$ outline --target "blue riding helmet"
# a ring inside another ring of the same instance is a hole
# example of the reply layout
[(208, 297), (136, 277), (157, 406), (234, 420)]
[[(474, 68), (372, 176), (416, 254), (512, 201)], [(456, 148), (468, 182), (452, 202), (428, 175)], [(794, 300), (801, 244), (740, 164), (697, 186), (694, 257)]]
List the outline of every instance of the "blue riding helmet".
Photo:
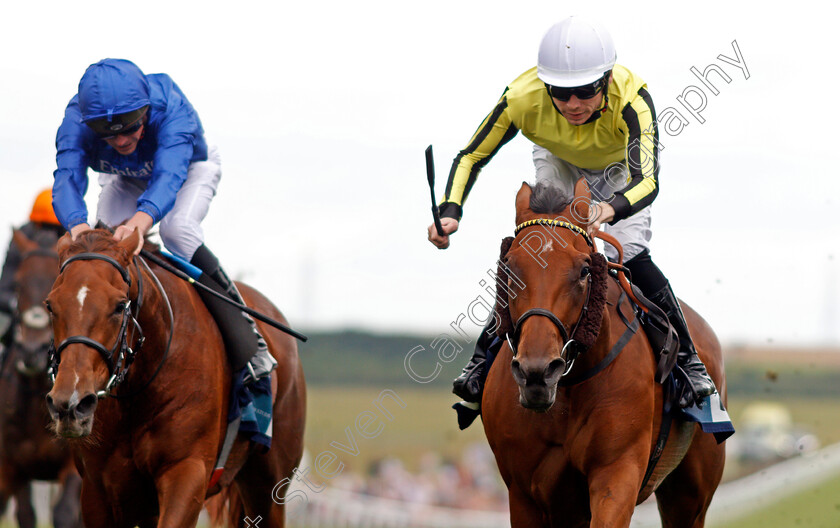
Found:
[(100, 136), (114, 135), (136, 123), (145, 113), (150, 103), (150, 87), (145, 75), (134, 63), (123, 59), (105, 59), (89, 66), (80, 81), (78, 91), (81, 120), (89, 126)]

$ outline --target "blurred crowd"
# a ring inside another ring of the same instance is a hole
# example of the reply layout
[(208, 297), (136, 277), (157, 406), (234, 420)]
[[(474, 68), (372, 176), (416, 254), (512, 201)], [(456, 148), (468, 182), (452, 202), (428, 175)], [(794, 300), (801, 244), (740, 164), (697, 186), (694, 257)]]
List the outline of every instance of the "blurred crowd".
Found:
[(411, 503), (465, 509), (491, 511), (504, 511), (507, 507), (507, 496), (506, 489), (499, 475), (492, 452), (487, 444), (474, 444), (466, 449), (458, 460), (448, 460), (433, 452), (424, 453), (420, 459), (417, 472), (410, 472), (401, 460), (396, 458), (383, 458), (371, 464), (366, 475), (345, 471), (331, 483), (335, 488), (366, 495)]

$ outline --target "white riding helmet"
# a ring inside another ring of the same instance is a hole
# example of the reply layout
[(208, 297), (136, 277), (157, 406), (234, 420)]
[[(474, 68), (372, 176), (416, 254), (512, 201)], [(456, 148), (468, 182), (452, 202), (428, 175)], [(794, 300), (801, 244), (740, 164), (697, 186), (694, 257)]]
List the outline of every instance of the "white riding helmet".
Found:
[(570, 17), (550, 27), (541, 41), (538, 58), (538, 76), (543, 82), (553, 86), (564, 87), (575, 87), (593, 83), (611, 69), (616, 61), (616, 54), (612, 38), (604, 28), (575, 17)]

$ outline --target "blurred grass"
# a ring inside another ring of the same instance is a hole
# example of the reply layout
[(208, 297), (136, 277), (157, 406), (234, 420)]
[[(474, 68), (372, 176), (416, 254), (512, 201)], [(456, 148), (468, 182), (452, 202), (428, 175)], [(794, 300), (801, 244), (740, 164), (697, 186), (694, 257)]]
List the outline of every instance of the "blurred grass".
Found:
[[(373, 463), (386, 457), (400, 458), (409, 469), (415, 469), (420, 458), (424, 453), (435, 452), (444, 458), (457, 459), (466, 447), (477, 442), (487, 444), (480, 419), (465, 431), (458, 431), (455, 414), (451, 407), (458, 399), (445, 390), (416, 387), (390, 387), (406, 405), (402, 408), (391, 399), (384, 399), (384, 406), (393, 416), (392, 422), (376, 408), (373, 402), (386, 387), (349, 387), (335, 388), (311, 385), (308, 389), (308, 411), (305, 444), (313, 458), (319, 453), (328, 449), (336, 453), (349, 471), (366, 472)], [(384, 428), (376, 438), (366, 439), (359, 435), (355, 426), (357, 415), (369, 410), (381, 417)], [(355, 457), (329, 446), (334, 441), (348, 446), (347, 430), (348, 426), (357, 443), (359, 454)]]
[[(386, 399), (386, 406), (394, 417), (393, 421), (383, 421), (385, 427), (378, 437), (370, 440), (360, 437), (355, 428), (356, 417), (363, 411), (371, 411), (379, 414), (373, 403), (382, 390), (371, 387), (348, 387), (336, 388), (312, 386), (309, 391), (306, 446), (312, 456), (328, 449), (336, 453), (349, 471), (366, 472), (372, 463), (387, 457), (400, 458), (409, 469), (415, 469), (422, 454), (434, 451), (446, 458), (457, 459), (466, 447), (475, 443), (486, 443), (480, 419), (465, 431), (458, 431), (454, 411), (449, 407), (458, 399), (441, 388), (397, 387), (392, 389), (406, 404), (404, 409)], [(838, 404), (836, 399), (799, 397), (793, 398), (773, 397), (759, 400), (781, 403), (789, 409), (794, 423), (816, 435), (823, 447), (840, 441), (840, 420), (836, 420)], [(729, 399), (728, 409), (737, 429), (743, 410), (757, 398), (733, 395)], [(350, 428), (358, 445), (359, 455), (355, 457), (337, 450), (329, 445), (333, 440), (348, 445), (346, 427)], [(744, 470), (731, 455), (727, 461), (726, 480), (742, 476)]]
[(750, 515), (731, 522), (720, 524), (709, 524), (709, 528), (789, 528), (796, 527), (819, 528), (840, 528), (840, 475), (833, 479), (819, 484), (812, 488), (777, 501), (771, 506), (763, 509)]

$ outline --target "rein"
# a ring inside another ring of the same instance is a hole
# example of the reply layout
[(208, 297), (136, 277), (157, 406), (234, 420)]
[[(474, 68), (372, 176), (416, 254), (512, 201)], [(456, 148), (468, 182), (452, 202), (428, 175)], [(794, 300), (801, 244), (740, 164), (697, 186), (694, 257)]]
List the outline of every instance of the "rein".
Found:
[[(130, 299), (125, 304), (122, 310), (122, 317), (117, 339), (111, 350), (101, 343), (84, 335), (71, 336), (63, 340), (57, 347), (51, 343), (48, 375), (54, 384), (61, 357), (61, 352), (71, 344), (81, 344), (92, 348), (98, 352), (108, 367), (109, 379), (104, 389), (95, 393), (99, 399), (110, 396), (120, 399), (133, 397), (143, 390), (155, 379), (168, 355), (174, 328), (174, 320), (169, 299), (159, 282), (145, 263), (142, 264), (150, 273), (166, 302), (170, 317), (170, 330), (166, 348), (159, 365), (151, 377), (141, 388), (130, 395), (118, 395), (111, 392), (123, 382), (137, 354), (141, 349), (145, 340), (141, 327), (137, 319), (142, 308), (143, 292), (143, 278), (136, 257), (134, 263), (137, 273), (137, 281), (138, 293), (136, 303), (136, 310), (132, 310), (133, 305)], [(131, 284), (130, 272), (112, 257), (97, 253), (80, 253), (69, 258), (61, 264), (59, 274), (72, 262), (81, 261), (99, 260), (107, 262), (118, 271), (130, 290)], [(129, 346), (128, 330), (129, 322), (133, 325), (132, 341), (136, 331), (137, 338), (135, 348)]]

